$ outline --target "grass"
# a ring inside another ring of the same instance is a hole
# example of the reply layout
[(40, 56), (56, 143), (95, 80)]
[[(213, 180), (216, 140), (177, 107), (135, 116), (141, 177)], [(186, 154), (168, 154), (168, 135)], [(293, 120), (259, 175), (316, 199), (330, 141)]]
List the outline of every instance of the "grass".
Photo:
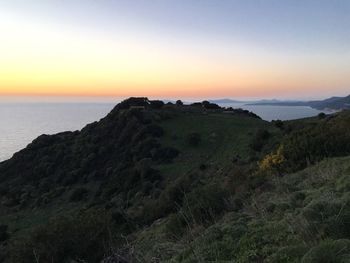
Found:
[[(246, 201), (243, 210), (236, 212), (229, 212), (209, 226), (204, 228), (199, 225), (193, 225), (183, 236), (176, 238), (169, 238), (166, 234), (166, 219), (138, 233), (135, 248), (142, 254), (147, 255), (147, 259), (151, 259), (156, 254), (162, 262), (302, 262), (309, 262), (311, 257), (313, 262), (348, 262), (342, 260), (348, 256), (350, 240), (349, 224), (350, 212), (349, 206), (350, 202), (350, 157), (327, 159), (315, 165), (293, 174), (287, 175), (281, 178), (267, 178), (272, 185), (271, 190), (262, 192), (258, 191)], [(322, 261), (323, 251), (329, 249), (331, 252), (327, 261)], [(166, 255), (158, 254), (163, 249), (170, 253)]]
[(59, 215), (63, 215), (76, 210), (78, 208), (76, 204), (65, 203), (67, 204), (56, 205), (51, 205), (44, 208), (38, 209), (28, 209), (24, 210), (1, 217), (0, 224), (10, 225), (10, 232), (13, 233), (13, 237), (21, 236), (22, 235), (26, 235), (26, 231), (30, 231), (31, 227), (41, 225), (47, 223), (50, 218), (55, 217)]
[[(177, 148), (181, 153), (173, 163), (159, 166), (159, 168), (164, 174), (177, 175), (181, 173), (189, 172), (197, 168), (203, 163), (209, 166), (216, 167), (218, 171), (223, 167), (228, 167), (236, 156), (240, 156), (241, 160), (246, 161), (256, 154), (249, 146), (256, 132), (260, 129), (265, 129), (274, 134), (279, 134), (279, 131), (269, 123), (258, 119), (244, 117), (225, 114), (207, 114), (193, 113), (191, 114), (178, 116), (162, 122), (161, 125), (165, 131), (165, 135), (162, 139), (162, 144)], [(192, 146), (187, 143), (186, 138), (191, 133), (200, 133), (201, 141), (198, 146)]]

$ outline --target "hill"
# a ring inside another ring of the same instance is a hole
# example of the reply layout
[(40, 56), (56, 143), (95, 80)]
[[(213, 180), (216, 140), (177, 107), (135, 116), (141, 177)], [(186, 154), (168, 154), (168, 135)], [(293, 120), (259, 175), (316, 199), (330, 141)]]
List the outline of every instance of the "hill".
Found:
[(343, 109), (349, 109), (350, 107), (350, 95), (349, 95), (345, 97), (331, 97), (331, 98), (320, 101), (310, 101), (309, 103), (311, 107), (321, 110), (326, 109), (332, 109), (336, 110)]
[[(305, 241), (302, 237), (294, 236), (290, 241), (284, 238), (291, 233), (283, 212), (290, 211), (291, 220), (298, 216), (300, 207), (290, 203), (298, 191), (309, 192), (303, 207), (307, 208), (311, 201), (321, 198), (317, 193), (336, 184), (341, 186), (347, 172), (348, 158), (339, 158), (350, 154), (350, 138), (348, 134), (350, 122), (350, 113), (345, 111), (334, 115), (287, 122), (267, 122), (250, 112), (239, 109), (223, 108), (207, 101), (188, 105), (151, 101), (146, 98), (131, 98), (120, 103), (102, 120), (88, 125), (80, 131), (41, 136), (9, 160), (0, 163), (0, 258), (5, 262), (39, 262), (75, 262), (83, 260), (87, 262), (136, 262), (166, 261), (203, 262), (213, 260), (229, 260), (238, 259), (242, 262), (260, 262), (278, 256), (271, 253), (288, 246), (294, 251), (292, 246)], [(334, 158), (340, 170), (319, 184), (317, 180), (307, 183), (308, 174), (322, 166), (319, 162), (326, 158)], [(322, 240), (326, 238), (337, 239), (348, 238), (346, 230), (334, 237), (325, 230), (323, 237), (308, 237), (311, 241), (298, 251), (299, 259), (314, 246), (323, 245)], [(288, 207), (289, 210), (273, 209), (265, 216), (266, 211), (275, 197), (282, 201), (274, 207)], [(348, 224), (343, 214), (349, 212), (348, 207), (344, 206), (338, 216), (347, 230)], [(295, 177), (301, 178), (296, 185), (287, 186), (280, 179), (288, 181)], [(269, 221), (274, 222), (279, 228), (277, 235), (269, 235), (275, 226)], [(280, 193), (292, 186), (298, 187), (286, 193), (289, 199)], [(349, 241), (335, 241), (334, 246), (342, 245)], [(346, 188), (341, 188), (339, 195), (345, 197)], [(323, 228), (329, 225), (335, 221), (324, 221)]]
[(223, 99), (214, 99), (210, 100), (210, 102), (220, 104), (236, 103), (246, 103), (247, 101), (236, 100), (225, 98)]
[(349, 109), (350, 107), (350, 95), (349, 95), (345, 97), (332, 97), (324, 100), (314, 101), (291, 101), (285, 102), (281, 101), (271, 102), (256, 102), (248, 104), (249, 105), (264, 105), (285, 106), (307, 106), (320, 110), (336, 110)]

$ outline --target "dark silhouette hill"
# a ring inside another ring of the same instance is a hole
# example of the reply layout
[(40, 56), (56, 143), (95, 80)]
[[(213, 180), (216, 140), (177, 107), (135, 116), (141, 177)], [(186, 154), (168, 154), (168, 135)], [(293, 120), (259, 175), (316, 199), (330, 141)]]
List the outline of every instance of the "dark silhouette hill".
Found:
[(240, 109), (224, 108), (207, 101), (185, 105), (180, 101), (164, 103), (143, 98), (131, 98), (120, 103), (104, 118), (87, 126), (79, 131), (40, 136), (9, 160), (0, 163), (0, 261), (9, 262), (125, 262), (173, 261), (178, 262), (238, 261), (243, 262), (283, 262), (286, 258), (306, 262), (319, 262), (325, 249), (330, 260), (341, 260), (349, 251), (349, 230), (350, 200), (348, 194), (348, 181), (350, 145), (350, 115), (348, 111), (299, 120), (266, 122), (253, 113)]

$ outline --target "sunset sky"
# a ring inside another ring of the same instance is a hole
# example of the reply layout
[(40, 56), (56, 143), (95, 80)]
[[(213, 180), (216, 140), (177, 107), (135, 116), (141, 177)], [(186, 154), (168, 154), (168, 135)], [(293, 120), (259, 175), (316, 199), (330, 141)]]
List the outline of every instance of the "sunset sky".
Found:
[(122, 1), (102, 0), (36, 0), (10, 1), (0, 0), (0, 95), (37, 96), (108, 96), (115, 97), (144, 96), (164, 98), (218, 98), (222, 97), (241, 98), (320, 98), (335, 95), (348, 95), (350, 90), (350, 0), (220, 0), (126, 0)]

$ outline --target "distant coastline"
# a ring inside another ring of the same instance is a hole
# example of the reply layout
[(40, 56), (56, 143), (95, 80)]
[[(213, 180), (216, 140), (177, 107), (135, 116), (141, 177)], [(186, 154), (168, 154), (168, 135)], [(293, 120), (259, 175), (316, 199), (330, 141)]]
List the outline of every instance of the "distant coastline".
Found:
[(336, 112), (345, 109), (350, 109), (350, 95), (344, 97), (332, 97), (324, 100), (312, 101), (282, 101), (274, 99), (270, 100), (245, 101), (240, 101), (236, 100), (226, 99), (211, 100), (211, 102), (216, 103), (241, 103), (247, 106), (307, 106), (318, 110), (330, 112)]

